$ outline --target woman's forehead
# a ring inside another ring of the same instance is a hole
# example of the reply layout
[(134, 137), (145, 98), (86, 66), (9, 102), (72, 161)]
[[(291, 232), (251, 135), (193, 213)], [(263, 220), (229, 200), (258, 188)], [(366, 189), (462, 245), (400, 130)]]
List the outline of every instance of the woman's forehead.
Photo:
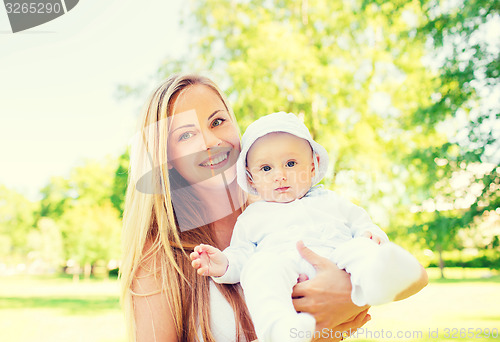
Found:
[(191, 109), (186, 111), (175, 113), (174, 115), (167, 117), (169, 130), (170, 131), (174, 130), (179, 127), (189, 125), (200, 126), (200, 119), (196, 110), (197, 109)]
[(199, 125), (200, 121), (204, 121), (208, 116), (216, 110), (226, 110), (226, 106), (217, 92), (208, 86), (200, 84), (196, 84), (185, 89), (178, 94), (173, 99), (173, 104), (172, 113), (169, 113), (169, 127), (175, 125), (175, 126), (184, 125), (188, 123)]
[(181, 113), (191, 109), (195, 109), (199, 110), (209, 107), (216, 107), (225, 106), (218, 92), (208, 86), (201, 84), (195, 84), (184, 89), (173, 98), (174, 106), (174, 114)]

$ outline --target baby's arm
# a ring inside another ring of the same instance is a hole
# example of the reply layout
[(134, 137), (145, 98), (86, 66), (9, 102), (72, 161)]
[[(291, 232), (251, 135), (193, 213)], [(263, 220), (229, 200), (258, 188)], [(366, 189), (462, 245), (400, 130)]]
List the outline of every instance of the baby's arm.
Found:
[(226, 256), (218, 249), (210, 245), (200, 244), (194, 248), (194, 251), (190, 255), (192, 262), (192, 267), (197, 269), (198, 275), (219, 277), (225, 274), (228, 266), (228, 260)]
[(343, 198), (340, 198), (336, 200), (345, 216), (348, 225), (351, 230), (353, 237), (367, 237), (375, 242), (379, 245), (389, 241), (386, 233), (379, 227), (373, 223), (368, 213), (362, 208)]

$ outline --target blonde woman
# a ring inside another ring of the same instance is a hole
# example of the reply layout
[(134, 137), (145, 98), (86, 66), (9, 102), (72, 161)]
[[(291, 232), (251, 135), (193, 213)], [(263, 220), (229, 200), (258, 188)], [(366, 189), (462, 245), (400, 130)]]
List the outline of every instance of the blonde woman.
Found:
[[(236, 160), (240, 151), (239, 130), (233, 113), (224, 95), (214, 83), (207, 78), (195, 75), (174, 75), (158, 86), (145, 105), (140, 121), (139, 133), (131, 143), (131, 165), (124, 217), (123, 244), (123, 259), (121, 267), (122, 301), (125, 311), (128, 334), (131, 341), (184, 342), (200, 341), (221, 342), (257, 340), (239, 284), (229, 285), (216, 284), (207, 277), (200, 277), (192, 267), (189, 255), (198, 244), (210, 244), (222, 250), (229, 245), (236, 220), (248, 202), (236, 181)], [(320, 257), (305, 247), (301, 247), (300, 254), (316, 268), (317, 274), (313, 280), (302, 279), (294, 288), (292, 294), (295, 310), (312, 314), (316, 318), (317, 340), (337, 341), (342, 339), (342, 332), (354, 331), (370, 319), (367, 307), (359, 308), (351, 302), (351, 284), (347, 274), (325, 258)]]

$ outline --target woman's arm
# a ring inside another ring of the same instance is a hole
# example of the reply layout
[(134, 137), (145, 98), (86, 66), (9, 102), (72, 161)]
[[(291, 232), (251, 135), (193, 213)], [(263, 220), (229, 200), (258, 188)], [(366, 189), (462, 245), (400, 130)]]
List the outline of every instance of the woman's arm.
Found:
[(328, 329), (336, 329), (346, 323), (355, 322), (351, 326), (356, 329), (365, 324), (369, 320), (369, 315), (362, 313), (370, 307), (368, 306), (360, 307), (355, 305), (351, 299), (351, 294), (352, 286), (350, 280), (350, 275), (344, 271), (339, 269), (333, 262), (316, 254), (299, 242), (297, 247), (302, 257), (313, 265), (317, 272), (314, 279), (303, 281), (295, 285), (292, 295), (294, 307), (298, 311), (308, 312), (314, 316), (316, 320), (316, 330), (320, 331), (325, 328)]
[(145, 263), (139, 268), (132, 285), (133, 300), (136, 330), (136, 342), (178, 342), (178, 339), (173, 318), (166, 295), (161, 290), (160, 280), (155, 278), (152, 269), (152, 263)]
[[(323, 331), (322, 337), (317, 337), (313, 339), (313, 342), (336, 342), (340, 341), (349, 336), (371, 319), (371, 317), (368, 313), (368, 308), (359, 314), (351, 320), (347, 322), (341, 324), (334, 328)], [(254, 340), (251, 342), (259, 342), (258, 340)]]
[(372, 318), (368, 313), (368, 309), (366, 309), (360, 313), (352, 319), (333, 328), (324, 329), (320, 331), (321, 334), (313, 339), (313, 342), (336, 342), (341, 341), (345, 338), (356, 332), (360, 328)]

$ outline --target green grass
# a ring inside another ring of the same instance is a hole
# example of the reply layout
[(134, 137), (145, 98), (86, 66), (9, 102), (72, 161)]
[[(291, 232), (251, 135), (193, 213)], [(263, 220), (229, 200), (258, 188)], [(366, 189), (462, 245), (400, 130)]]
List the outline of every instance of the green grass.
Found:
[[(126, 342), (124, 323), (118, 300), (119, 286), (116, 279), (104, 280), (88, 280), (75, 283), (69, 277), (49, 276), (0, 278), (0, 341), (13, 342), (39, 341), (44, 342)], [(500, 329), (500, 275), (484, 269), (459, 269), (445, 269), (448, 279), (442, 280), (438, 269), (428, 269), (430, 284), (418, 294), (405, 300), (371, 308), (372, 320), (365, 325), (356, 338), (350, 338), (351, 341), (461, 341), (493, 341), (500, 342), (500, 336), (487, 338), (484, 333), (474, 338), (460, 338), (460, 328), (473, 328), (476, 333), (485, 329)], [(416, 338), (396, 338), (398, 331), (411, 335), (416, 333)], [(390, 333), (392, 338), (382, 338), (382, 330), (385, 337)], [(447, 338), (445, 329), (449, 329)], [(483, 278), (489, 274), (490, 278)]]
[(454, 283), (500, 283), (500, 272), (497, 270), (492, 270), (485, 268), (468, 268), (450, 267), (444, 269), (444, 273), (445, 277), (444, 279), (441, 278), (441, 274), (439, 268), (426, 268), (430, 281), (433, 283), (449, 284)]
[(0, 278), (0, 317), (1, 341), (16, 342), (38, 341), (57, 342), (67, 341), (76, 342), (125, 342), (125, 333), (123, 317), (118, 300), (119, 285), (116, 279), (104, 280), (84, 280), (74, 283), (70, 277), (64, 276), (17, 276)]
[(119, 301), (117, 297), (113, 296), (97, 296), (89, 298), (63, 297), (53, 297), (49, 298), (45, 297), (32, 297), (0, 297), (0, 310), (13, 309), (32, 309), (55, 308), (63, 314), (66, 315), (92, 315), (101, 314), (110, 311), (116, 311), (119, 307)]
[[(445, 269), (445, 275), (448, 279), (440, 279), (439, 269), (427, 269), (430, 281), (429, 285), (417, 294), (405, 300), (371, 308), (370, 313), (373, 319), (364, 326), (364, 331), (351, 341), (485, 341), (495, 341), (500, 342), (500, 275), (496, 272), (485, 269), (472, 269), (450, 268)], [(487, 336), (486, 329), (497, 329), (498, 337)], [(473, 337), (467, 337), (467, 328), (471, 328), (474, 333)], [(408, 338), (396, 338), (398, 332), (402, 332), (403, 336), (407, 334)], [(383, 330), (386, 334), (381, 338)]]

